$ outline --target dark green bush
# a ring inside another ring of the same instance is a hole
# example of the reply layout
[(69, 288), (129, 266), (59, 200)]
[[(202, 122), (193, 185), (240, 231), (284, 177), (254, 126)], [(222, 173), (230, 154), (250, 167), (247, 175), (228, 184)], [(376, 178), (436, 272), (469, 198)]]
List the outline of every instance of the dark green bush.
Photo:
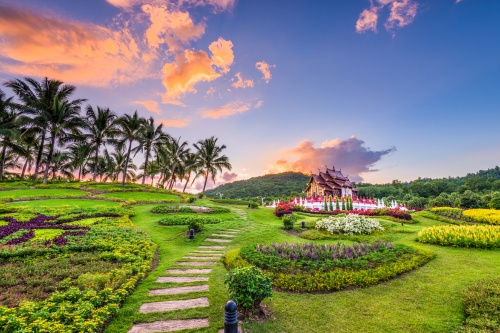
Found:
[(232, 270), (228, 273), (225, 282), (228, 287), (230, 296), (237, 304), (239, 309), (242, 310), (244, 314), (246, 314), (253, 309), (259, 308), (261, 302), (266, 298), (270, 298), (272, 295), (272, 289), (271, 278), (255, 266), (247, 266), (245, 267), (239, 267)]
[(186, 225), (190, 226), (192, 222), (193, 223), (210, 224), (216, 224), (222, 222), (222, 219), (214, 217), (208, 216), (199, 216), (195, 215), (195, 216), (191, 215), (185, 216), (187, 215), (173, 215), (164, 218), (158, 221), (158, 223), (164, 225), (169, 226), (182, 225)]
[(469, 333), (478, 332), (489, 332), (493, 333), (500, 332), (500, 278), (479, 281), (466, 289), (464, 297), (465, 312), (466, 316), (465, 324), (460, 331)]
[(194, 197), (189, 197), (188, 202), (189, 203), (194, 203), (196, 200), (196, 198)]
[(206, 211), (201, 212), (204, 214), (221, 214), (230, 213), (231, 211), (230, 209), (222, 207), (211, 207), (211, 209)]
[(244, 200), (230, 199), (212, 199), (213, 202), (218, 203), (225, 204), (242, 205), (248, 205), (249, 201)]
[(197, 212), (193, 209), (188, 207), (176, 206), (169, 206), (162, 205), (158, 206), (154, 206), (150, 213), (159, 214), (168, 214), (175, 213), (192, 214), (196, 214)]
[(260, 205), (256, 202), (252, 202), (254, 201), (250, 202), (249, 203), (249, 208), (253, 209), (257, 209), (259, 206)]
[(292, 214), (286, 214), (281, 218), (283, 219), (284, 229), (290, 230), (293, 229), (295, 223), (298, 219), (298, 217), (296, 215)]
[(204, 224), (202, 220), (196, 219), (189, 219), (188, 222), (188, 230), (194, 229), (193, 230), (196, 232), (201, 232), (203, 229)]

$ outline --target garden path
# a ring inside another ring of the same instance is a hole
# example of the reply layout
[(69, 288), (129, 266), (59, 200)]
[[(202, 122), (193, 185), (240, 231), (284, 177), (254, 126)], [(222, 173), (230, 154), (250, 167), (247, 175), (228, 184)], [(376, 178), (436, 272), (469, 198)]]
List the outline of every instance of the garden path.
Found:
[[(210, 238), (206, 238), (203, 244), (199, 246), (197, 250), (191, 252), (191, 254), (183, 257), (182, 261), (176, 262), (174, 267), (165, 271), (165, 275), (158, 278), (155, 282), (166, 283), (208, 282), (212, 268), (222, 256), (227, 247), (226, 245), (220, 245), (220, 243), (228, 244), (235, 238), (241, 229), (228, 229), (218, 234), (212, 234)], [(184, 295), (197, 292), (196, 297), (179, 300), (173, 300), (158, 302), (153, 300), (142, 304), (139, 310), (140, 313), (163, 312), (178, 310), (185, 310), (200, 307), (209, 307), (209, 301), (207, 297), (200, 297), (198, 293), (209, 291), (209, 284), (200, 284), (193, 286), (184, 286), (167, 288), (155, 289), (150, 290), (148, 295), (152, 297), (160, 295)], [(196, 318), (194, 319), (174, 319), (135, 324), (127, 333), (149, 333), (172, 332), (187, 329), (203, 328), (209, 326), (209, 322), (208, 318)]]

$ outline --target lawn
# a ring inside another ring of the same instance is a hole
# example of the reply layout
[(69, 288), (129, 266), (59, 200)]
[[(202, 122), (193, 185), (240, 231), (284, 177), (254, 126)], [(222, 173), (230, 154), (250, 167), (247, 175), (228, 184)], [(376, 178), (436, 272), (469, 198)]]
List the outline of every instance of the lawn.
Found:
[[(420, 243), (416, 241), (417, 233), (427, 226), (448, 224), (417, 215), (414, 224), (401, 224), (382, 218), (377, 218), (386, 230), (376, 235), (368, 236), (330, 236), (312, 241), (319, 244), (345, 242), (385, 240), (431, 251), (437, 255), (435, 259), (416, 270), (375, 286), (330, 293), (300, 294), (274, 291), (273, 298), (262, 303), (272, 312), (271, 317), (263, 321), (250, 321), (241, 325), (252, 332), (287, 333), (312, 332), (452, 332), (462, 325), (465, 317), (462, 298), (467, 287), (481, 279), (500, 276), (500, 250), (490, 250), (455, 248)], [(227, 272), (220, 260), (210, 274), (209, 291), (186, 295), (173, 295), (155, 296), (154, 301), (174, 300), (205, 296), (209, 298), (210, 307), (157, 313), (139, 314), (138, 309), (142, 303), (153, 301), (147, 294), (150, 289), (173, 286), (173, 284), (158, 283), (154, 281), (184, 256), (196, 249), (211, 234), (230, 228), (246, 228), (230, 244), (228, 250), (239, 248), (248, 244), (295, 243), (313, 242), (297, 233), (284, 232), (282, 221), (274, 216), (271, 209), (262, 208), (251, 210), (241, 206), (223, 205), (231, 208), (232, 212), (215, 216), (222, 218), (222, 223), (204, 226), (204, 230), (196, 235), (194, 241), (187, 241), (187, 226), (164, 226), (156, 223), (163, 216), (150, 213), (155, 204), (139, 204), (131, 207), (136, 213), (130, 220), (158, 246), (158, 260), (156, 268), (140, 283), (105, 329), (106, 333), (126, 333), (134, 323), (168, 319), (209, 318), (210, 327), (204, 329), (188, 330), (182, 332), (214, 332), (223, 327), (223, 306), (229, 298), (224, 281)], [(100, 205), (104, 207), (117, 207), (121, 203), (105, 201), (106, 197), (140, 201), (155, 200), (160, 196), (166, 200), (181, 200), (175, 195), (146, 192), (116, 192), (98, 195), (104, 200), (70, 199), (57, 199), (8, 203), (13, 207), (26, 206), (36, 207), (40, 206), (55, 207), (66, 205), (73, 207), (90, 208)], [(1, 266), (5, 275), (13, 271), (27, 277), (22, 281), (14, 279), (18, 292), (26, 292), (28, 286), (37, 282), (32, 273), (23, 271), (17, 262), (3, 261)], [(315, 223), (321, 216), (300, 216), (295, 229), (300, 231), (300, 222), (305, 221), (308, 228), (313, 229)], [(31, 299), (43, 299), (51, 290), (48, 283), (41, 283)], [(35, 232), (35, 238), (44, 239), (57, 236), (58, 231)], [(47, 267), (49, 262), (41, 257), (28, 259), (33, 263), (39, 261), (36, 266)], [(66, 257), (57, 256), (52, 259), (61, 267), (67, 267)], [(103, 262), (98, 264), (96, 273), (114, 269)], [(82, 219), (81, 225), (92, 227), (97, 218)], [(42, 268), (42, 277), (59, 280), (69, 273), (54, 278)], [(89, 270), (90, 266), (82, 265), (71, 277)], [(211, 201), (197, 200), (195, 206), (212, 206)], [(7, 305), (15, 301), (12, 295), (2, 299)], [(75, 221), (68, 225), (79, 225)], [(307, 232), (314, 235), (314, 229)]]
[(144, 192), (113, 192), (111, 193), (107, 193), (96, 195), (96, 197), (107, 199), (124, 200), (122, 201), (130, 200), (134, 200), (140, 202), (181, 202), (183, 199), (175, 195), (166, 193)]
[(30, 200), (44, 198), (60, 198), (81, 197), (88, 196), (89, 192), (82, 191), (75, 189), (23, 189), (19, 190), (12, 190), (0, 191), (0, 201), (25, 200)]

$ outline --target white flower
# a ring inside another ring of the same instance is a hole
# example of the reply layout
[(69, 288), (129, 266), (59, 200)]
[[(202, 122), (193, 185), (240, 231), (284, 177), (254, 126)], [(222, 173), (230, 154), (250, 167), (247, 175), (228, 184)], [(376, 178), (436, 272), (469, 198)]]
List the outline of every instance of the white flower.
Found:
[(326, 230), (332, 234), (345, 234), (349, 235), (360, 234), (370, 234), (377, 230), (384, 230), (384, 229), (377, 220), (363, 216), (355, 214), (351, 214), (346, 216), (331, 216), (317, 221), (316, 225), (316, 229), (321, 230)]

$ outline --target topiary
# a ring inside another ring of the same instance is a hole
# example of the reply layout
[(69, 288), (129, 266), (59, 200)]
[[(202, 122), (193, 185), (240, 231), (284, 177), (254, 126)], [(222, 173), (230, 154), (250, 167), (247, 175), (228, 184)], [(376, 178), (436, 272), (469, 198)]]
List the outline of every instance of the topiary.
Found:
[(253, 209), (257, 209), (259, 206), (260, 205), (256, 202), (251, 201), (250, 203), (249, 201), (249, 208)]
[(204, 223), (201, 220), (197, 219), (190, 219), (188, 223), (188, 230), (189, 230), (193, 229), (195, 232), (199, 232), (203, 230)]
[(239, 267), (232, 270), (228, 273), (225, 282), (228, 287), (230, 297), (237, 303), (238, 307), (243, 313), (246, 316), (250, 310), (259, 308), (263, 299), (272, 297), (272, 289), (271, 278), (255, 266), (248, 266), (244, 267)]
[(298, 219), (298, 217), (296, 215), (292, 214), (285, 214), (282, 219), (283, 219), (284, 229), (290, 230), (293, 229), (295, 223)]

